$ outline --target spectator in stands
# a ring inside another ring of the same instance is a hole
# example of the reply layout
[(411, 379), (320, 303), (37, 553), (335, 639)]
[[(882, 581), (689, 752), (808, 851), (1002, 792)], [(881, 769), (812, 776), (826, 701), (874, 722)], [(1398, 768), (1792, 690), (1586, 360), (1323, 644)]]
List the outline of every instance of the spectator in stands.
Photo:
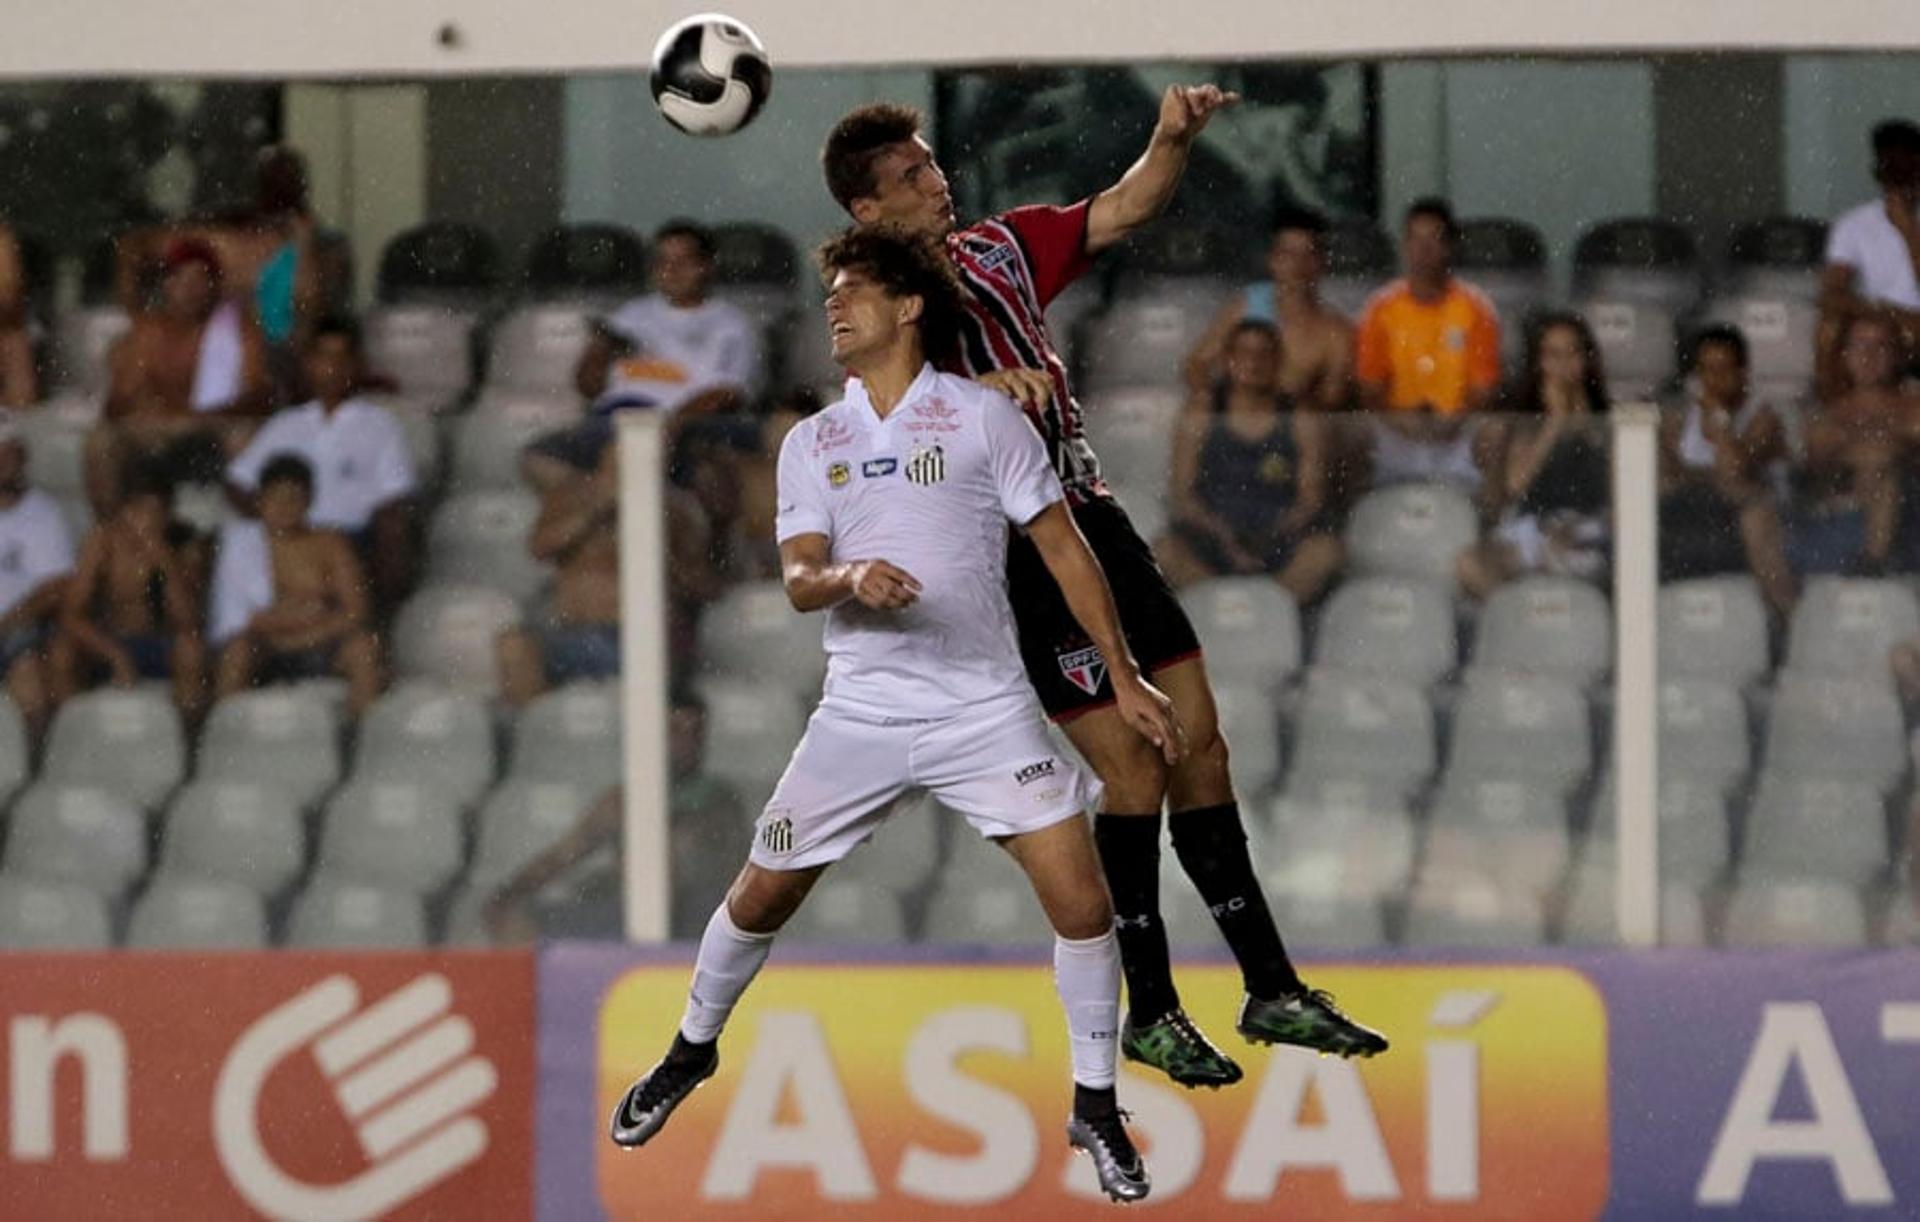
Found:
[(594, 470), (612, 434), (611, 413), (622, 409), (649, 408), (671, 414), (668, 443), (686, 418), (745, 407), (761, 380), (760, 340), (753, 322), (735, 305), (708, 296), (714, 269), (714, 239), (706, 229), (689, 221), (672, 221), (655, 234), (651, 272), (655, 292), (627, 303), (596, 325), (576, 368), (576, 387), (590, 403), (590, 417), (580, 425), (536, 440), (528, 449), (522, 470), (532, 485), (541, 492)]
[(198, 722), (206, 696), (207, 654), (201, 627), (202, 591), (206, 574), (204, 561), (188, 532), (171, 521), (171, 488), (158, 471), (143, 467), (130, 472), (121, 506), (113, 518), (94, 527), (82, 544), (78, 564), (63, 601), (59, 632), (48, 655), (56, 704), (102, 679), (124, 689), (144, 680), (171, 681), (177, 706), (190, 725)]
[[(489, 897), (483, 910), (487, 928), (497, 943), (521, 942), (539, 935), (557, 936), (561, 925), (572, 936), (621, 937), (621, 858), (624, 791), (616, 787), (603, 795), (560, 840), (524, 866)], [(671, 930), (674, 937), (696, 937), (727, 889), (731, 873), (726, 852), (751, 825), (751, 817), (736, 790), (706, 769), (707, 709), (699, 694), (683, 690), (673, 694), (669, 720), (671, 862), (674, 879)], [(536, 897), (550, 884), (568, 876), (598, 856), (602, 866), (577, 882), (565, 902), (539, 905)]]
[(1526, 328), (1523, 373), (1501, 400), (1501, 410), (1518, 416), (1505, 457), (1501, 497), (1509, 506), (1494, 534), (1461, 554), (1458, 570), (1460, 585), (1472, 598), (1483, 599), (1504, 582), (1520, 576), (1542, 574), (1601, 580), (1607, 571), (1611, 542), (1610, 459), (1603, 421), (1610, 402), (1598, 347), (1586, 321), (1571, 312), (1552, 312), (1535, 317)]
[(0, 222), (0, 408), (26, 408), (38, 399), (37, 375), (29, 323), (30, 313), (29, 289), (19, 243), (10, 228)]
[(1881, 313), (1862, 313), (1851, 318), (1841, 350), (1841, 377), (1837, 393), (1820, 405), (1808, 423), (1789, 552), (1796, 573), (1878, 574), (1888, 569), (1903, 513), (1903, 471), (1920, 435), (1920, 395), (1903, 382), (1900, 337), (1893, 321)]
[(1268, 261), (1269, 280), (1254, 282), (1224, 303), (1186, 363), (1185, 372), (1190, 389), (1205, 392), (1226, 373), (1229, 345), (1241, 321), (1265, 322), (1276, 328), (1282, 341), (1277, 387), (1300, 409), (1340, 409), (1348, 406), (1352, 395), (1353, 324), (1319, 298), (1319, 285), (1325, 271), (1326, 219), (1312, 212), (1289, 208), (1276, 219)]
[(242, 512), (252, 513), (261, 472), (273, 457), (291, 452), (305, 460), (315, 473), (316, 487), (309, 518), (313, 526), (349, 536), (373, 581), (374, 606), (381, 611), (393, 609), (411, 586), (416, 566), (416, 477), (410, 448), (402, 427), (385, 408), (356, 396), (363, 368), (360, 333), (350, 319), (336, 315), (316, 322), (302, 357), (303, 380), (313, 399), (275, 414), (226, 469), (230, 494)]
[(1887, 120), (1872, 129), (1874, 176), (1881, 188), (1881, 197), (1849, 210), (1835, 221), (1829, 233), (1821, 295), (1822, 316), (1818, 345), (1820, 377), (1826, 391), (1843, 375), (1840, 349), (1846, 324), (1861, 314), (1875, 314), (1894, 325), (1909, 360), (1920, 351), (1920, 187), (1920, 126), (1904, 120)]
[(1226, 379), (1219, 387), (1193, 392), (1176, 431), (1169, 489), (1171, 531), (1154, 550), (1175, 586), (1219, 575), (1269, 574), (1303, 606), (1318, 599), (1344, 561), (1341, 543), (1325, 519), (1330, 422), (1320, 413), (1299, 411), (1279, 386), (1281, 336), (1265, 321), (1244, 320), (1233, 327), (1226, 345)]
[[(544, 493), (541, 510), (528, 542), (534, 557), (555, 567), (555, 577), (545, 604), (530, 622), (503, 632), (496, 643), (502, 699), (511, 707), (523, 706), (552, 686), (574, 681), (608, 679), (618, 674), (620, 661), (618, 522), (619, 499), (617, 450), (607, 446), (589, 478), (561, 483)], [(669, 592), (682, 578), (676, 541), (680, 534), (670, 498), (667, 520)]]
[(1771, 471), (1787, 456), (1784, 429), (1777, 413), (1749, 394), (1747, 342), (1738, 328), (1718, 325), (1705, 328), (1692, 339), (1689, 364), (1695, 388), (1682, 409), (1668, 412), (1662, 422), (1659, 522), (1662, 580), (1671, 580), (1746, 569), (1754, 574), (1769, 605), (1784, 617), (1796, 598), (1795, 581), (1785, 553), (1784, 531)]
[(295, 454), (272, 457), (260, 473), (257, 498), (259, 523), (237, 523), (225, 530), (213, 580), (210, 634), (219, 651), (216, 667), (216, 695), (222, 699), (261, 683), (339, 676), (348, 680), (348, 707), (356, 717), (376, 700), (384, 684), (378, 645), (370, 629), (365, 579), (352, 545), (338, 533), (314, 528), (307, 519), (316, 486), (311, 466)]
[(7, 691), (23, 718), (32, 741), (39, 741), (52, 705), (44, 650), (57, 620), (74, 559), (70, 535), (59, 506), (49, 495), (27, 485), (27, 449), (14, 418), (0, 411), (0, 671), (4, 671)]
[(748, 555), (747, 570), (772, 576), (780, 572), (774, 526), (777, 507), (775, 471), (780, 448), (792, 426), (821, 409), (821, 398), (811, 387), (796, 387), (773, 401), (765, 415), (758, 420), (757, 445), (737, 456), (737, 484), (739, 500), (738, 534)]
[(118, 507), (123, 474), (129, 462), (157, 462), (171, 483), (217, 481), (227, 453), (271, 401), (265, 347), (244, 303), (224, 299), (219, 261), (212, 247), (203, 242), (184, 238), (170, 246), (158, 304), (136, 313), (131, 329), (115, 346), (111, 360), (111, 382), (101, 423), (89, 434), (86, 446), (87, 489), (96, 517), (109, 518)]
[(1373, 473), (1376, 484), (1413, 480), (1450, 482), (1482, 494), (1482, 509), (1490, 515), (1498, 507), (1504, 431), (1495, 421), (1472, 418), (1488, 405), (1499, 383), (1500, 326), (1495, 307), (1484, 294), (1452, 275), (1459, 232), (1450, 207), (1440, 199), (1417, 200), (1407, 211), (1403, 235), (1404, 276), (1371, 297), (1356, 331), (1355, 362), (1361, 406), (1373, 415)]

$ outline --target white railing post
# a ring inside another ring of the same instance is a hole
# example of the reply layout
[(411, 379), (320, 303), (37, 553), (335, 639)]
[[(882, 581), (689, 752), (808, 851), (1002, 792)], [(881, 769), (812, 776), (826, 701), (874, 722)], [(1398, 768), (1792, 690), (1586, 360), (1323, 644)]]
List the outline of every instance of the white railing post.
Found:
[(663, 942), (669, 935), (670, 892), (669, 829), (669, 768), (667, 744), (668, 660), (666, 650), (666, 607), (664, 501), (665, 458), (660, 419), (652, 412), (626, 411), (616, 416), (620, 488), (619, 525), (624, 793), (623, 848), (623, 906), (626, 937), (633, 942)]
[(1658, 409), (1646, 403), (1613, 408), (1614, 611), (1616, 650), (1613, 749), (1616, 809), (1595, 814), (1616, 819), (1616, 910), (1619, 938), (1627, 946), (1655, 946), (1660, 939), (1658, 815), (1658, 692), (1657, 653), (1658, 531)]

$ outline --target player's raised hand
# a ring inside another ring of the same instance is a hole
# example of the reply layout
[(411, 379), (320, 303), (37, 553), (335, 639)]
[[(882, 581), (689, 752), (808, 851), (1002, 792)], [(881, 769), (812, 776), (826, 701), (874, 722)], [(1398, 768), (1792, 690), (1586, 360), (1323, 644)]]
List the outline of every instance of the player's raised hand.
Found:
[(1136, 673), (1130, 677), (1113, 674), (1112, 679), (1118, 709), (1124, 721), (1160, 750), (1166, 763), (1170, 766), (1178, 762), (1184, 752), (1184, 732), (1174, 712), (1170, 698)]
[(851, 568), (850, 578), (854, 598), (866, 607), (877, 610), (901, 609), (914, 604), (922, 587), (918, 580), (904, 570), (884, 560), (857, 561)]
[(1241, 101), (1239, 93), (1224, 91), (1214, 84), (1168, 86), (1163, 95), (1158, 122), (1159, 133), (1167, 137), (1190, 141), (1204, 128), (1214, 113)]
[(1036, 410), (1045, 406), (1052, 396), (1053, 386), (1051, 378), (1042, 370), (1020, 367), (1013, 367), (986, 372), (975, 377), (977, 382), (1013, 399), (1024, 408)]

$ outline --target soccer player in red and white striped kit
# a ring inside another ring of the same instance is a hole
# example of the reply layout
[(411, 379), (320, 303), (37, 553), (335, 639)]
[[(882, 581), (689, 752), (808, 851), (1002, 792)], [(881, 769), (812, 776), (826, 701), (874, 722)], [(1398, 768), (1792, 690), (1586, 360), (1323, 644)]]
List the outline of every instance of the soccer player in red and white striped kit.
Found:
[(1102, 481), (1065, 368), (1049, 337), (1043, 310), (1102, 253), (1162, 213), (1178, 185), (1194, 141), (1213, 115), (1238, 99), (1211, 84), (1167, 88), (1146, 151), (1111, 187), (1073, 205), (1019, 207), (959, 228), (947, 180), (923, 135), (920, 112), (891, 102), (861, 106), (836, 123), (821, 154), (827, 187), (858, 225), (889, 225), (940, 238), (969, 298), (958, 346), (935, 359), (941, 368), (974, 376), (1020, 399), (1050, 453), (1077, 523), (1108, 575), (1130, 647), (1153, 682), (1170, 696), (1187, 740), (1174, 766), (1120, 717), (1104, 668), (1030, 543), (1014, 537), (1006, 570), (1025, 666), (1043, 706), (1101, 778), (1105, 791), (1094, 834), (1114, 901), (1128, 996), (1121, 1051), (1188, 1087), (1229, 1085), (1243, 1076), (1238, 1065), (1203, 1035), (1180, 1006), (1159, 907), (1158, 872), (1163, 807), (1175, 853), (1217, 922), (1243, 973), (1246, 990), (1236, 1029), (1251, 1042), (1292, 1044), (1344, 1056), (1370, 1056), (1387, 1049), (1387, 1039), (1343, 1014), (1325, 992), (1308, 987), (1295, 972), (1252, 868), (1199, 640), (1149, 549)]

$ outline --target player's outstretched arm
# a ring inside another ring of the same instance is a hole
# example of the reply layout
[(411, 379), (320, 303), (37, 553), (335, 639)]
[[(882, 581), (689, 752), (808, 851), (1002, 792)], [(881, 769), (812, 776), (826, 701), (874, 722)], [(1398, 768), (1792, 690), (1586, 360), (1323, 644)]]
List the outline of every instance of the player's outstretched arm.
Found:
[(832, 562), (828, 536), (809, 533), (789, 538), (780, 544), (783, 583), (793, 606), (801, 613), (826, 609), (853, 598), (874, 610), (900, 610), (915, 602), (922, 587), (915, 577), (885, 560)]
[(1239, 101), (1239, 95), (1209, 84), (1194, 86), (1171, 85), (1163, 95), (1159, 117), (1144, 153), (1113, 186), (1095, 196), (1088, 210), (1086, 245), (1089, 255), (1101, 252), (1119, 242), (1135, 229), (1158, 216), (1169, 203), (1187, 164), (1192, 143), (1216, 111)]
[(1105, 574), (1062, 501), (1056, 501), (1024, 527), (1061, 590), (1077, 622), (1102, 652), (1122, 718), (1158, 748), (1170, 765), (1178, 761), (1183, 747), (1183, 736), (1168, 697), (1147, 682), (1126, 643)]

